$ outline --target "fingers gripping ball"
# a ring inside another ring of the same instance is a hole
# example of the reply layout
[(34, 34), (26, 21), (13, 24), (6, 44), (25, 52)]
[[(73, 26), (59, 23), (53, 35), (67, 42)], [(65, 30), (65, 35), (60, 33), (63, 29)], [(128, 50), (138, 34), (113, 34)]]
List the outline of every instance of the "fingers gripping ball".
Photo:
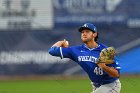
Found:
[(109, 48), (105, 48), (101, 51), (100, 56), (96, 62), (96, 64), (102, 63), (111, 64), (114, 62), (114, 57), (116, 53), (115, 49), (112, 47), (107, 47)]
[(69, 47), (69, 43), (65, 38), (63, 41), (62, 47)]

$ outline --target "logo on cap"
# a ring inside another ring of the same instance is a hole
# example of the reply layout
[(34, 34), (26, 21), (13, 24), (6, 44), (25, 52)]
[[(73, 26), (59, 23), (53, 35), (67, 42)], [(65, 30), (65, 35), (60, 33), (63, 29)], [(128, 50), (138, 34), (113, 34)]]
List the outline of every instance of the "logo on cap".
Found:
[(87, 23), (86, 25), (85, 23), (83, 27), (88, 27)]

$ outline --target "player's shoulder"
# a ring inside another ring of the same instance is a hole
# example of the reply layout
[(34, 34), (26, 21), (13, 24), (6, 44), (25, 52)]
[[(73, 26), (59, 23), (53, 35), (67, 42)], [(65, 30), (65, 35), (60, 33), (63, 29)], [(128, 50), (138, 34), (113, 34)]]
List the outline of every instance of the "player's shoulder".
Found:
[(108, 46), (102, 43), (98, 43), (99, 46), (101, 50), (108, 47)]

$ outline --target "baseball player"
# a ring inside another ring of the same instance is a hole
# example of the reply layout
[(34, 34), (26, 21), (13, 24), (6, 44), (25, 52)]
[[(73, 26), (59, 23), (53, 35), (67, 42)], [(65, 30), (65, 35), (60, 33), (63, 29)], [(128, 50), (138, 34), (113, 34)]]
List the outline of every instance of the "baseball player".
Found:
[(63, 58), (69, 58), (79, 64), (88, 75), (93, 87), (93, 91), (90, 93), (120, 93), (121, 85), (120, 80), (119, 82), (120, 71), (120, 67), (118, 62), (115, 56), (115, 52), (114, 48), (110, 47), (108, 47), (105, 45), (98, 42), (97, 43), (98, 37), (98, 33), (95, 25), (91, 23), (86, 23), (78, 29), (81, 34), (81, 39), (83, 43), (83, 45), (69, 47), (69, 42), (66, 40), (56, 42), (49, 50), (49, 53), (53, 56), (57, 56)]

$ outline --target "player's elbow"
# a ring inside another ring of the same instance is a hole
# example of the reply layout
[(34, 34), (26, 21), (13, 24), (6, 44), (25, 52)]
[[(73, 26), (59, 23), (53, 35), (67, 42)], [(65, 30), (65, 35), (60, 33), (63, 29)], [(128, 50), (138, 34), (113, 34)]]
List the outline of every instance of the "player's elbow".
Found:
[(121, 76), (119, 75), (114, 75), (111, 77), (118, 78)]
[(112, 73), (114, 74), (110, 75), (111, 77), (118, 78), (120, 77), (120, 74), (118, 73)]
[(50, 55), (54, 55), (54, 49), (52, 48), (51, 47), (48, 51), (48, 52)]
[(59, 48), (57, 47), (53, 47), (49, 49), (48, 52), (50, 55), (55, 56), (59, 56), (60, 54), (61, 53), (57, 51), (59, 51)]

